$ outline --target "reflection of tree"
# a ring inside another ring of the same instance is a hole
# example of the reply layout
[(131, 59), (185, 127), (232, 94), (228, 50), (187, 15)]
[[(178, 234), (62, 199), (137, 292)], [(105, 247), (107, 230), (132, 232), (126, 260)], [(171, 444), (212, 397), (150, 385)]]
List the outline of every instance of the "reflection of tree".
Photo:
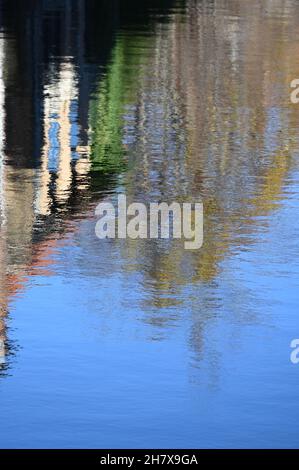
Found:
[[(283, 189), (293, 165), (294, 148), (297, 143), (295, 135), (296, 112), (282, 91), (288, 88), (293, 71), (299, 71), (292, 36), (297, 24), (295, 16), (284, 15), (282, 21), (273, 20), (270, 3), (266, 18), (251, 14), (251, 10), (263, 9), (258, 1), (248, 2), (199, 2), (188, 0), (185, 14), (174, 11), (165, 22), (156, 21), (149, 31), (122, 30), (115, 41), (109, 64), (102, 72), (94, 93), (90, 96), (82, 56), (69, 55), (74, 42), (70, 33), (62, 48), (64, 59), (48, 66), (41, 80), (35, 67), (31, 75), (26, 67), (20, 76), (15, 45), (21, 43), (22, 33), (18, 32), (18, 40), (8, 42), (10, 61), (5, 69), (9, 92), (5, 98), (6, 120), (6, 153), (13, 162), (4, 167), (1, 208), (5, 210), (6, 224), (1, 233), (1, 277), (0, 352), (5, 337), (3, 319), (9, 298), (36, 266), (49, 270), (49, 254), (55, 247), (56, 240), (76, 216), (89, 217), (93, 190), (111, 191), (118, 176), (122, 172), (128, 198), (135, 200), (203, 200), (205, 219), (205, 246), (197, 252), (186, 252), (182, 243), (161, 241), (151, 242), (131, 241), (119, 243), (119, 253), (126, 270), (141, 272), (145, 295), (144, 308), (153, 307), (154, 314), (147, 317), (149, 323), (161, 326), (173, 319), (164, 312), (186, 301), (180, 290), (192, 285), (199, 289), (216, 281), (222, 261), (241, 246), (249, 245), (260, 226), (260, 216), (267, 216), (278, 207)], [(200, 341), (204, 320), (194, 315), (193, 343)], [(201, 306), (205, 320), (217, 305), (202, 295)], [(87, 30), (86, 34), (94, 61), (97, 50)], [(16, 125), (10, 126), (15, 115), (16, 103), (25, 113), (25, 117), (18, 113)], [(28, 157), (38, 153), (38, 159), (28, 166)], [(39, 63), (40, 51), (36, 50), (31, 60)], [(90, 136), (90, 142), (79, 140), (79, 133)], [(82, 45), (84, 34), (82, 25), (77, 40)], [(11, 84), (17, 84), (18, 100), (14, 95)], [(55, 153), (57, 166), (48, 164)], [(86, 109), (82, 112), (83, 90)], [(74, 128), (77, 124), (80, 128), (74, 138)], [(33, 131), (36, 121), (43, 124)], [(29, 86), (33, 80), (35, 85), (32, 91)], [(64, 18), (70, 22), (70, 12)], [(23, 83), (26, 93), (21, 94)], [(39, 145), (42, 136), (42, 153)], [(291, 2), (279, 2), (289, 6)], [(88, 20), (92, 23), (90, 10)], [(43, 103), (38, 101), (43, 94)]]

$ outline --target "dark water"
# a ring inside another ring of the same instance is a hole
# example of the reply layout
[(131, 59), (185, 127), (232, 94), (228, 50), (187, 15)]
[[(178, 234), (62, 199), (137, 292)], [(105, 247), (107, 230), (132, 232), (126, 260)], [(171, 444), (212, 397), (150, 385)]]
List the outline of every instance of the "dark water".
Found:
[[(298, 388), (299, 366), (290, 362), (290, 341), (299, 336), (298, 311), (299, 106), (290, 102), (290, 81), (299, 76), (299, 4), (296, 0), (250, 1), (235, 0), (154, 2), (44, 1), (2, 1), (0, 11), (0, 224), (0, 358), (0, 447), (298, 447)], [(188, 252), (175, 242), (136, 240), (98, 240), (95, 236), (95, 206), (100, 202), (123, 192), (132, 200), (159, 200), (202, 199), (204, 204), (204, 248)]]

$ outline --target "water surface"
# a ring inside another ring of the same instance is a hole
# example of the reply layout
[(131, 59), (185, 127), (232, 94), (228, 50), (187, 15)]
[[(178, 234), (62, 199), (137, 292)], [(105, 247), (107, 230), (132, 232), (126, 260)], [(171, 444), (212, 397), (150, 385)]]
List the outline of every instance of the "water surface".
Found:
[[(0, 369), (0, 448), (121, 448), (130, 447), (191, 448), (298, 447), (298, 366), (290, 362), (290, 341), (299, 336), (298, 322), (299, 148), (299, 107), (290, 102), (290, 82), (299, 74), (299, 4), (294, 0), (257, 1), (156, 1), (119, 3), (83, 1), (69, 2), (1, 1), (0, 34)], [(121, 193), (134, 202), (202, 200), (204, 205), (204, 244), (201, 250), (187, 252), (178, 241), (152, 240), (98, 240), (95, 235), (95, 208), (100, 201), (113, 200)]]

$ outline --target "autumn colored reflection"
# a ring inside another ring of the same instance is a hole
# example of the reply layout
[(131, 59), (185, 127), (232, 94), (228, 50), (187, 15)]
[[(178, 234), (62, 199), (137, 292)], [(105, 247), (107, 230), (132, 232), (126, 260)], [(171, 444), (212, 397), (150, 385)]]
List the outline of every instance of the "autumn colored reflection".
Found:
[[(299, 107), (290, 102), (290, 82), (299, 75), (298, 51), (299, 5), (295, 0), (146, 1), (142, 2), (60, 1), (16, 1), (0, 1), (0, 392), (3, 385), (4, 421), (13, 416), (12, 422), (3, 433), (3, 446), (96, 447), (149, 446), (172, 447), (295, 446), (295, 434), (286, 432), (296, 415), (293, 372), (288, 369), (288, 343), (296, 334), (297, 251), (298, 141)], [(119, 193), (125, 193), (129, 202), (204, 201), (204, 245), (200, 250), (186, 251), (180, 241), (150, 240), (98, 240), (95, 236), (95, 208), (101, 200), (115, 200)], [(19, 345), (12, 360), (11, 344)], [(24, 390), (25, 399), (20, 401), (19, 390)], [(29, 408), (34, 401), (37, 415)], [(20, 432), (27, 423), (29, 432)]]

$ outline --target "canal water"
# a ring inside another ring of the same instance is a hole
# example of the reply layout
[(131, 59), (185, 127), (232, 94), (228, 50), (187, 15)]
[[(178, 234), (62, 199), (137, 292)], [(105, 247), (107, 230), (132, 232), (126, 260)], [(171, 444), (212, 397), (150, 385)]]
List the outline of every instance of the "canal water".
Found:
[[(298, 249), (299, 225), (299, 106), (290, 101), (290, 82), (299, 76), (299, 3), (294, 0), (204, 0), (127, 2), (75, 1), (9, 1), (0, 2), (0, 448), (125, 448), (138, 447), (197, 448), (298, 447), (299, 415), (298, 393), (299, 365), (291, 362), (291, 341), (299, 336), (299, 272)], [(187, 251), (178, 240), (99, 240), (95, 235), (95, 208), (100, 201), (114, 201), (120, 193), (132, 201), (204, 201), (204, 244), (200, 250)]]

